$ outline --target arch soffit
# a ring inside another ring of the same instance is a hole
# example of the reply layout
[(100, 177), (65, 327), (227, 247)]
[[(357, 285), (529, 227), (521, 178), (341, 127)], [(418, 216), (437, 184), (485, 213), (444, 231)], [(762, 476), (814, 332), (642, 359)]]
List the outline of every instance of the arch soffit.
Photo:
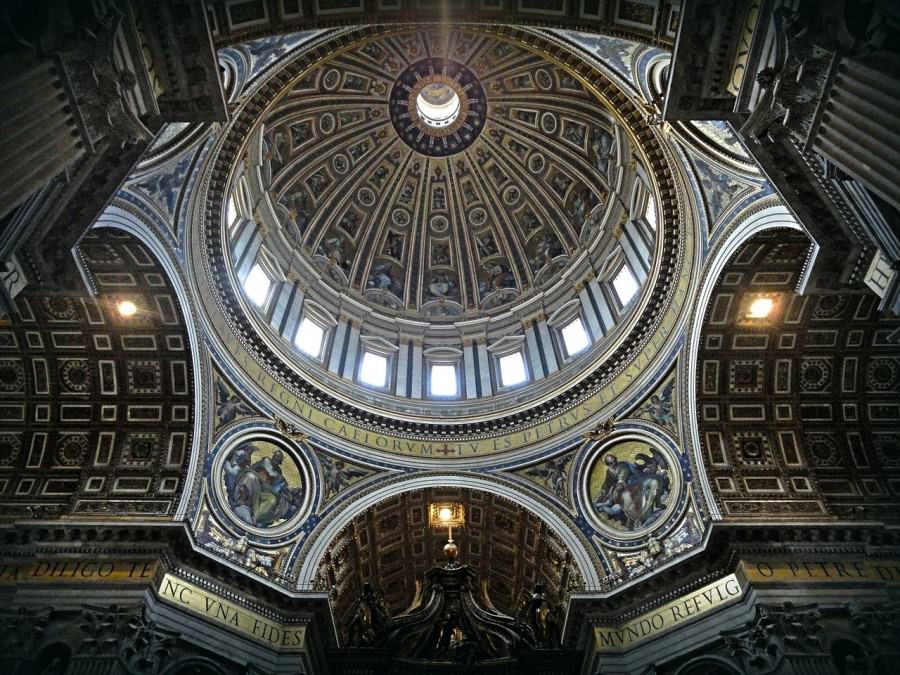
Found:
[(802, 229), (788, 210), (776, 197), (761, 204), (756, 204), (733, 222), (729, 233), (722, 238), (708, 255), (693, 310), (688, 322), (686, 351), (680, 365), (682, 396), (687, 403), (682, 420), (682, 434), (689, 444), (688, 456), (703, 499), (712, 520), (721, 520), (721, 513), (714, 502), (712, 489), (705, 471), (701, 451), (697, 410), (697, 394), (695, 384), (697, 376), (697, 359), (699, 351), (699, 343), (711, 296), (721, 274), (731, 257), (741, 245), (760, 232), (777, 228)]
[(203, 449), (207, 440), (207, 426), (204, 422), (208, 416), (206, 406), (208, 387), (207, 380), (208, 368), (204, 343), (197, 330), (196, 314), (192, 296), (188, 291), (188, 286), (176, 256), (157, 234), (155, 228), (138, 216), (113, 204), (103, 212), (91, 229), (110, 228), (126, 232), (146, 246), (162, 266), (181, 306), (186, 331), (188, 335), (194, 376), (194, 414), (193, 431), (188, 470), (174, 518), (177, 522), (187, 517), (188, 505), (195, 490), (195, 483), (199, 477), (198, 470)]
[(588, 589), (597, 589), (601, 582), (598, 574), (599, 560), (582, 534), (578, 532), (558, 513), (543, 500), (522, 491), (506, 481), (475, 476), (449, 473), (430, 473), (397, 480), (365, 495), (361, 495), (332, 517), (301, 549), (301, 562), (296, 567), (296, 578), (302, 583), (313, 578), (332, 540), (353, 519), (369, 508), (388, 498), (408, 491), (452, 485), (456, 487), (487, 491), (510, 499), (545, 521), (567, 546)]

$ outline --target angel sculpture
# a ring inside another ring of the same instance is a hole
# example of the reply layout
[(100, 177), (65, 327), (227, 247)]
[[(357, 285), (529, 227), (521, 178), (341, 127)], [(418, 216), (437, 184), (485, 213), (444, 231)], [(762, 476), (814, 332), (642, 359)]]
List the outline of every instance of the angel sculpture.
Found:
[(354, 480), (366, 476), (367, 472), (360, 469), (349, 467), (341, 460), (334, 460), (322, 454), (321, 459), (323, 467), (326, 499), (338, 493)]
[(363, 584), (361, 595), (357, 601), (356, 610), (349, 623), (347, 630), (347, 643), (353, 647), (376, 646), (383, 636), (390, 618), (389, 611), (382, 592), (376, 590), (367, 582)]
[(670, 489), (670, 483), (668, 475), (668, 463), (662, 453), (647, 445), (650, 454), (636, 453), (633, 461), (621, 460), (611, 452), (604, 457), (603, 461), (606, 466), (606, 476), (595, 501), (596, 509), (629, 531), (649, 525), (661, 516), (666, 507)]
[(255, 413), (250, 406), (238, 397), (234, 392), (230, 391), (226, 384), (220, 380), (216, 380), (216, 419), (219, 424), (226, 424), (241, 416), (251, 416)]
[(543, 584), (537, 583), (529, 594), (524, 588), (520, 596), (518, 618), (532, 629), (539, 648), (558, 649), (560, 644), (561, 622), (559, 603), (551, 602), (545, 591)]
[(540, 466), (532, 468), (527, 471), (528, 475), (543, 479), (544, 484), (554, 492), (559, 498), (565, 498), (568, 481), (568, 473), (567, 468), (568, 456), (562, 456), (551, 459)]
[(776, 31), (783, 33), (787, 47), (779, 63), (760, 70), (755, 80), (763, 92), (753, 110), (739, 130), (744, 138), (757, 140), (767, 137), (772, 138), (781, 130), (791, 128), (798, 132), (808, 125), (818, 105), (824, 83), (824, 77), (814, 77), (830, 59), (827, 52), (816, 47), (817, 27), (808, 24), (799, 12), (780, 7), (772, 13)]
[(661, 425), (675, 424), (675, 417), (673, 411), (673, 405), (672, 396), (675, 383), (674, 380), (667, 384), (659, 394), (652, 395), (648, 403), (644, 405), (644, 410), (648, 413), (654, 422)]

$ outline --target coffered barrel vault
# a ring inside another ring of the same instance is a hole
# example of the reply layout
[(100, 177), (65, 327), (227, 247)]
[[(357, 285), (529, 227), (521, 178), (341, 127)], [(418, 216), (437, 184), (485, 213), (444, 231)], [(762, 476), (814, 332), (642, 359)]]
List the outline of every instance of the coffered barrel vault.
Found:
[[(869, 293), (798, 295), (795, 290), (809, 255), (810, 240), (801, 232), (780, 229), (756, 235), (739, 248), (721, 273), (707, 309), (697, 362), (697, 409), (704, 464), (723, 516), (743, 518), (819, 518), (827, 516), (896, 520), (900, 482), (900, 412), (897, 401), (900, 390), (900, 349), (887, 338), (900, 324), (895, 318), (878, 316), (877, 299)], [(771, 304), (770, 314), (753, 317), (752, 305), (760, 300)]]
[(435, 503), (452, 503), (461, 505), (466, 515), (465, 526), (454, 533), (469, 564), (478, 570), (482, 580), (488, 584), (492, 601), (501, 611), (514, 615), (536, 583), (542, 583), (554, 598), (562, 597), (571, 589), (582, 588), (583, 582), (564, 543), (538, 516), (504, 498), (482, 491), (445, 488), (405, 492), (372, 507), (352, 520), (329, 545), (317, 575), (320, 586), (335, 589), (335, 611), (343, 630), (347, 629), (364, 583), (382, 589), (392, 612), (397, 613), (407, 608), (415, 594), (415, 585), (431, 565), (431, 560), (440, 558), (447, 531), (429, 522), (428, 506)]
[[(172, 518), (183, 491), (192, 448), (194, 415), (194, 371), (183, 311), (164, 269), (146, 246), (127, 233), (107, 228), (94, 230), (79, 243), (79, 253), (98, 295), (93, 297), (75, 293), (49, 296), (26, 292), (16, 298), (17, 314), (2, 330), (4, 353), (0, 370), (4, 416), (0, 453), (0, 503), (7, 514), (154, 517)], [(133, 303), (133, 314), (123, 313), (120, 303)]]

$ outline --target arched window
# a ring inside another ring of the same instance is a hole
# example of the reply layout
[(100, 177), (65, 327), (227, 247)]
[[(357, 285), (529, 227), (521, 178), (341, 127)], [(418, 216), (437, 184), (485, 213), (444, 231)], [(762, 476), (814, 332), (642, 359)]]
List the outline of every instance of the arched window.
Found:
[(613, 287), (620, 302), (622, 307), (627, 306), (634, 297), (639, 289), (639, 285), (636, 278), (629, 268), (627, 264), (622, 264), (612, 281)]

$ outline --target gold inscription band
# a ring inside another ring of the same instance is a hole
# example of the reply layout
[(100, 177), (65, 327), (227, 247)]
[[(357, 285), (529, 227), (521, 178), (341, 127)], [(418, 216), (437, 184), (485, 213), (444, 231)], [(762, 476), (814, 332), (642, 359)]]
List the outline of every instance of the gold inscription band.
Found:
[(753, 583), (793, 582), (877, 582), (900, 583), (900, 561), (890, 560), (870, 560), (865, 559), (856, 561), (774, 560), (744, 561), (740, 564), (745, 577)]
[[(293, 415), (331, 436), (337, 436), (362, 447), (397, 455), (420, 457), (474, 457), (521, 449), (556, 436), (594, 416), (602, 410), (635, 382), (643, 371), (660, 355), (674, 330), (686, 300), (690, 284), (689, 275), (682, 275), (669, 305), (656, 332), (629, 366), (599, 391), (579, 405), (533, 427), (490, 438), (443, 442), (424, 441), (377, 433), (337, 419), (318, 409), (303, 402), (259, 365), (219, 314), (211, 318), (211, 326), (221, 339), (221, 343), (233, 361), (256, 386), (278, 402)], [(200, 291), (209, 307), (214, 307), (217, 303), (208, 286), (201, 285)], [(689, 240), (685, 245), (686, 266), (693, 257), (693, 247)]]
[(158, 560), (116, 561), (69, 560), (53, 560), (23, 563), (0, 563), (0, 583), (39, 582), (151, 582), (158, 565)]
[(163, 578), (158, 589), (159, 597), (164, 601), (183, 608), (206, 619), (279, 651), (292, 652), (305, 650), (305, 626), (284, 624), (233, 603), (168, 573)]
[(745, 592), (734, 573), (642, 615), (620, 626), (594, 626), (595, 650), (599, 652), (620, 652), (625, 651), (642, 642), (658, 636), (682, 624), (739, 600)]

